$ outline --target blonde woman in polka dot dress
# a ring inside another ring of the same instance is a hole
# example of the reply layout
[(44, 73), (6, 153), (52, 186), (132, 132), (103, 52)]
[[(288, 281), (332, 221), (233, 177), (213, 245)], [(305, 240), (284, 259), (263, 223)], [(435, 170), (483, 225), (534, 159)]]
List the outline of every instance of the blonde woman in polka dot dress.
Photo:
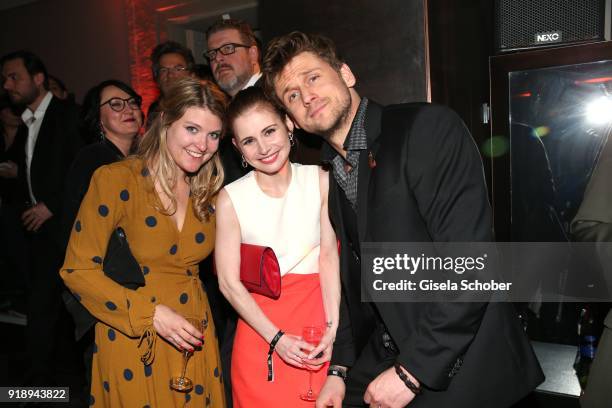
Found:
[[(222, 129), (222, 120), (227, 102), (222, 92), (212, 85), (203, 86), (195, 80), (181, 79), (166, 95), (160, 106), (162, 113), (144, 137), (137, 156), (100, 168), (95, 172), (74, 224), (64, 264), (60, 273), (69, 289), (100, 322), (96, 323), (90, 407), (225, 407), (217, 343), (209, 304), (198, 277), (198, 263), (212, 252), (215, 235), (214, 198), (223, 181), (223, 172), (217, 152)], [(102, 265), (109, 237), (118, 226), (125, 231), (132, 253), (141, 266), (147, 284), (135, 290), (126, 289), (104, 275)], [(186, 376), (193, 381), (194, 388), (186, 393), (174, 391), (169, 387), (170, 378), (181, 374), (183, 361), (181, 349), (195, 350), (187, 365)], [(203, 331), (199, 331), (187, 321), (187, 316), (205, 322)]]

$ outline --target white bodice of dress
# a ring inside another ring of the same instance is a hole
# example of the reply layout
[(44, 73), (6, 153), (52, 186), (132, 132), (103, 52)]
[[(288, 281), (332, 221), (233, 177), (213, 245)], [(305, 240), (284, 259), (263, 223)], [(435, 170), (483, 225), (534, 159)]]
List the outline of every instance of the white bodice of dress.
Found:
[(282, 276), (288, 273), (301, 274), (318, 273), (318, 267), (320, 247), (320, 222), (321, 200), (319, 185), (319, 166), (291, 164), (292, 179), (283, 197), (275, 198), (264, 193), (258, 185), (253, 171), (225, 187), (231, 200), (240, 225), (242, 242), (271, 247), (274, 251), (278, 259)]

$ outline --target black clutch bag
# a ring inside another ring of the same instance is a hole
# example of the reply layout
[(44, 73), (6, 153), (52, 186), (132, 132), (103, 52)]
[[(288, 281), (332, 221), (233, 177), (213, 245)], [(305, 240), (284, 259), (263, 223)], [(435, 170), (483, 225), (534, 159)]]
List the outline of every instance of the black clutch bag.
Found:
[[(117, 283), (129, 289), (133, 290), (145, 285), (145, 279), (139, 264), (134, 257), (129, 247), (126, 235), (123, 229), (119, 227), (114, 231), (109, 240), (106, 254), (103, 263), (103, 270), (106, 276), (110, 278)], [(62, 295), (68, 311), (73, 317), (75, 324), (75, 336), (78, 341), (98, 320), (68, 291), (64, 291)]]

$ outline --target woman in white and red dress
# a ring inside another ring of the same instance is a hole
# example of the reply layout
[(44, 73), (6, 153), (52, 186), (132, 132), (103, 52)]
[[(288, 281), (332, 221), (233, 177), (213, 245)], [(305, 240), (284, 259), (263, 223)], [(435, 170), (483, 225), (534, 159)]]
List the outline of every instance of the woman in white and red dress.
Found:
[[(221, 290), (240, 316), (237, 328), (232, 357), (232, 393), (235, 407), (296, 407), (314, 405), (300, 400), (299, 395), (307, 392), (309, 381), (308, 369), (315, 369), (313, 376), (313, 391), (318, 392), (324, 381), (338, 322), (340, 288), (337, 243), (327, 212), (328, 174), (317, 166), (304, 166), (288, 161), (293, 138), (293, 122), (266, 98), (261, 89), (252, 87), (239, 93), (229, 107), (226, 124), (233, 134), (233, 143), (242, 155), (244, 165), (249, 164), (254, 170), (224, 188), (217, 199), (216, 264)], [(280, 298), (276, 300), (248, 292), (240, 281), (240, 243), (247, 243), (271, 247), (278, 258), (282, 277)], [(303, 326), (320, 326), (324, 328), (323, 338), (315, 348), (301, 338)], [(275, 343), (273, 358), (273, 380), (269, 382), (267, 358), (271, 343)]]

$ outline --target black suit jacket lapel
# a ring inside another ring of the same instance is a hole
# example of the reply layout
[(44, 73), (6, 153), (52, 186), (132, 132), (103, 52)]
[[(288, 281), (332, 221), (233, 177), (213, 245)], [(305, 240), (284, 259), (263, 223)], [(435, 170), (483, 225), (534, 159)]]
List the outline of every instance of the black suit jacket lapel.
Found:
[[(341, 207), (340, 206), (340, 197), (339, 186), (333, 174), (331, 163), (329, 163), (329, 170), (328, 174), (329, 180), (328, 205), (328, 211), (329, 217), (335, 230), (344, 233), (344, 226)], [(323, 144), (321, 158), (323, 162), (330, 161), (335, 156), (336, 152), (327, 142)]]
[(378, 139), (381, 129), (381, 120), (383, 107), (372, 101), (369, 101), (366, 113), (365, 126), (368, 149), (360, 154), (359, 161), (357, 207), (359, 239), (361, 242), (365, 241), (367, 224), (368, 208), (368, 193), (371, 176), (373, 168), (370, 167), (370, 154), (374, 160), (378, 147)]
[[(53, 117), (58, 106), (57, 105), (58, 101), (53, 96), (45, 112), (36, 140), (32, 156), (32, 163), (39, 158), (39, 153), (41, 153), (41, 157), (45, 157), (45, 150), (51, 141), (51, 134), (56, 130), (52, 128)], [(55, 141), (56, 144), (59, 141)]]

